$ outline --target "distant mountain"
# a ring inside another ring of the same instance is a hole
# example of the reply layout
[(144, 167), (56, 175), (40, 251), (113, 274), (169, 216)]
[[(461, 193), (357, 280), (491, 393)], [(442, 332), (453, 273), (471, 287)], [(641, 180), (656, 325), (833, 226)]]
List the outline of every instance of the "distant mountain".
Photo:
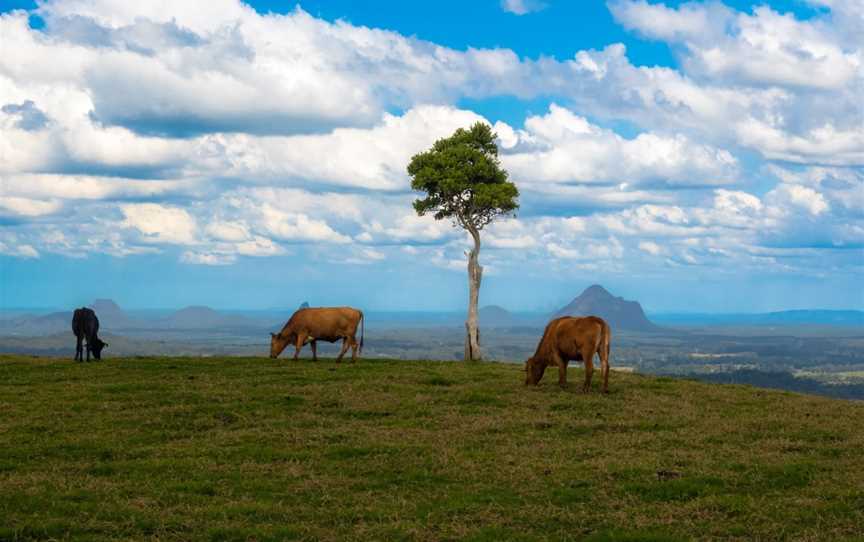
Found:
[(191, 306), (179, 310), (160, 322), (162, 324), (172, 328), (188, 329), (209, 328), (225, 328), (250, 327), (255, 324), (246, 317), (221, 313), (209, 307), (203, 306)]
[(618, 329), (637, 331), (660, 331), (660, 328), (648, 320), (640, 304), (636, 301), (625, 300), (620, 297), (615, 297), (600, 285), (592, 285), (567, 305), (556, 312), (553, 317), (568, 316), (585, 316), (592, 315), (601, 317), (609, 323), (613, 330)]
[(480, 325), (483, 327), (508, 326), (514, 324), (516, 320), (512, 314), (504, 308), (497, 305), (489, 305), (481, 308), (480, 307), (478, 316)]
[(113, 300), (107, 299), (96, 299), (90, 306), (94, 311), (99, 319), (100, 325), (100, 329), (118, 329), (135, 327), (138, 323), (132, 320)]
[[(55, 312), (41, 315), (24, 315), (1, 320), (0, 325), (0, 332), (9, 335), (22, 335), (31, 336), (65, 332), (68, 331), (71, 335), (71, 323), (74, 310), (80, 307), (76, 307), (71, 310)], [(120, 329), (127, 329), (139, 326), (140, 322), (130, 318), (114, 301), (106, 299), (97, 299), (90, 306), (96, 313), (100, 323), (100, 333)]]

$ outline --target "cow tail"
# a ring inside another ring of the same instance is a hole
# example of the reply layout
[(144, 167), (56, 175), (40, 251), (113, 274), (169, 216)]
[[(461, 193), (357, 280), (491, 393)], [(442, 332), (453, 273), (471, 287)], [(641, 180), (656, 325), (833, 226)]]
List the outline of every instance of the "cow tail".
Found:
[(359, 345), (359, 352), (362, 356), (362, 351), (364, 343), (365, 323), (365, 319), (364, 315), (362, 311), (360, 311), (361, 338)]

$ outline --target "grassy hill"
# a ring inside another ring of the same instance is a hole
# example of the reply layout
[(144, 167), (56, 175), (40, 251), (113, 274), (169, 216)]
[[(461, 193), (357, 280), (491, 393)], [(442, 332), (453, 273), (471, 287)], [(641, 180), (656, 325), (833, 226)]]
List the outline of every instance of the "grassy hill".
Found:
[(575, 393), (580, 371), (571, 369), (572, 390), (560, 391), (549, 373), (540, 388), (524, 389), (520, 365), (362, 360), (355, 366), (252, 358), (132, 358), (77, 365), (68, 360), (0, 355), (0, 540), (34, 539), (83, 540), (545, 540), (812, 539), (864, 539), (864, 404), (756, 389), (613, 372), (610, 395)]

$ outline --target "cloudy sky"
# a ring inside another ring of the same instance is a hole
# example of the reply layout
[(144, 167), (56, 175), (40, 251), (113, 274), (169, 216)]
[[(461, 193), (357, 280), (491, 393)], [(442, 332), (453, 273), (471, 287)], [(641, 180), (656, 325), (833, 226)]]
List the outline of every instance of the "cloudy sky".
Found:
[(7, 307), (67, 307), (110, 296), (126, 307), (174, 307), (197, 303), (223, 308), (292, 307), (305, 299), (314, 305), (349, 304), (371, 309), (458, 310), (466, 305), (465, 235), (448, 224), (415, 216), (406, 168), (410, 157), (453, 131), (482, 119), (498, 133), (503, 164), (522, 193), (518, 219), (501, 221), (484, 232), (482, 304), (496, 303), (514, 310), (549, 310), (596, 282), (655, 311), (757, 311), (800, 308), (864, 308), (864, 52), (864, 0), (812, 0), (708, 2), (513, 0), (406, 2), (200, 0), (132, 2), (125, 0), (2, 0), (0, 4), (0, 302)]

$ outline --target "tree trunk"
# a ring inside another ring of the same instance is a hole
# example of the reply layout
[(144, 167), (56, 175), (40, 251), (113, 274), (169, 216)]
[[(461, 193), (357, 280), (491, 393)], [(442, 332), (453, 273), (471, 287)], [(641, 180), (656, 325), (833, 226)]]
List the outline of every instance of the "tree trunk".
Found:
[(482, 359), (480, 347), (480, 342), (478, 322), (478, 309), (479, 293), (482, 277), (483, 268), (479, 263), (480, 241), (479, 232), (469, 230), (474, 240), (474, 247), (468, 254), (469, 303), (466, 325), (466, 333), (464, 361), (478, 361)]

